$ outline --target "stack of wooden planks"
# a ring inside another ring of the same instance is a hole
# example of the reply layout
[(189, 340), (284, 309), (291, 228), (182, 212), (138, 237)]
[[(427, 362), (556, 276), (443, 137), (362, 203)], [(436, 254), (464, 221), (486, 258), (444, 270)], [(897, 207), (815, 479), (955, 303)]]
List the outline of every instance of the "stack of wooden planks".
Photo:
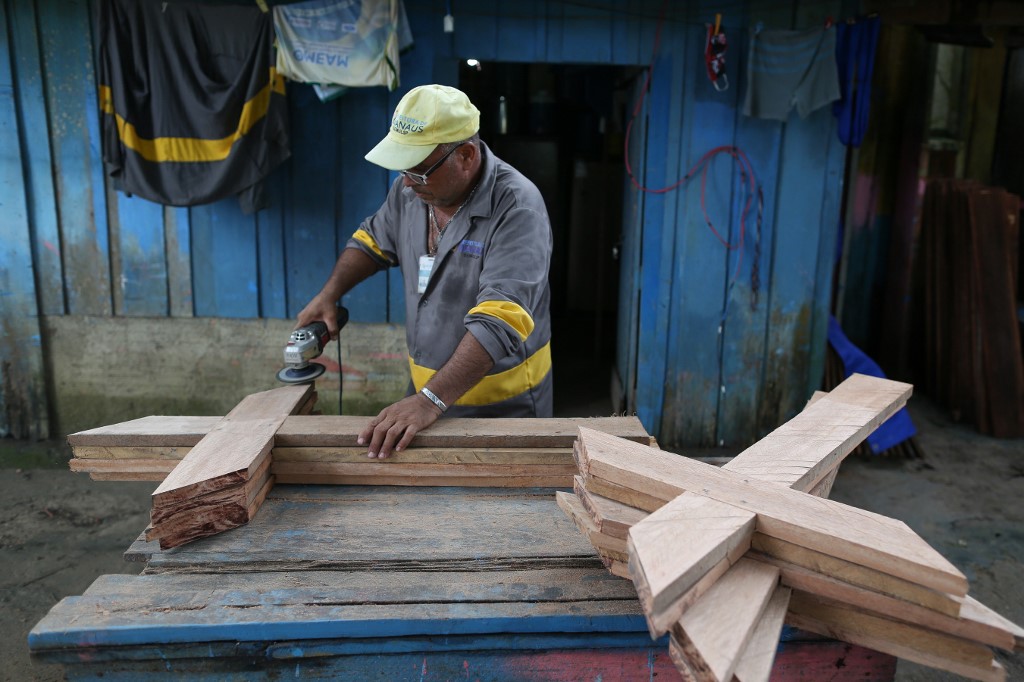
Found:
[(276, 433), (287, 416), (311, 409), (316, 399), (312, 384), (279, 388), (247, 396), (230, 412), (216, 423), (174, 467), (152, 495), (151, 525), (146, 532), (147, 540), (158, 540), (162, 549), (173, 548), (195, 539), (240, 526), (251, 520), (274, 484), (274, 477), (270, 471), (270, 452)]
[(783, 623), (980, 680), (1004, 680), (1006, 675), (989, 647), (1013, 650), (1024, 643), (1024, 630), (967, 596), (967, 578), (901, 522), (827, 500), (839, 462), (878, 425), (906, 403), (912, 388), (907, 384), (855, 374), (794, 418), (720, 468), (581, 428), (575, 452), (580, 473), (573, 494), (558, 493), (559, 503), (585, 533), (612, 572), (633, 579), (652, 637), (670, 633), (670, 655), (684, 678), (699, 680), (767, 680)]
[(917, 372), (927, 393), (952, 411), (954, 418), (972, 421), (980, 432), (998, 437), (1024, 437), (1024, 371), (1017, 300), (1019, 285), (1019, 226), (1021, 203), (1016, 195), (969, 180), (933, 180), (928, 183), (922, 205), (920, 248), (915, 273), (921, 289), (916, 344), (921, 350)]
[[(373, 485), (495, 487), (571, 487), (576, 468), (571, 451), (580, 425), (648, 445), (654, 442), (636, 417), (533, 419), (444, 419), (417, 435), (411, 447), (384, 460), (369, 460), (365, 446), (358, 446), (356, 439), (371, 417), (286, 416), (274, 435), (268, 467), (278, 483)], [(74, 453), (71, 469), (88, 473), (97, 480), (162, 480), (218, 427), (220, 419), (213, 417), (149, 417), (72, 434), (68, 438)]]

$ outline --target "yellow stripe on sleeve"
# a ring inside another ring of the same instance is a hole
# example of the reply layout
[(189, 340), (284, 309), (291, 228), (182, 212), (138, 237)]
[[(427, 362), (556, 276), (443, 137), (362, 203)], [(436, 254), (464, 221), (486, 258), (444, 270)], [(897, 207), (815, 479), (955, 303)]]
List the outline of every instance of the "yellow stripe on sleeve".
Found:
[(383, 253), (383, 252), (369, 233), (362, 229), (358, 229), (352, 236), (352, 238), (361, 243), (371, 250), (382, 259), (391, 263), (391, 259)]
[(533, 330), (535, 325), (532, 318), (526, 310), (517, 304), (510, 301), (493, 300), (482, 302), (469, 311), (470, 315), (477, 313), (493, 316), (505, 322), (517, 332), (521, 339), (525, 340)]

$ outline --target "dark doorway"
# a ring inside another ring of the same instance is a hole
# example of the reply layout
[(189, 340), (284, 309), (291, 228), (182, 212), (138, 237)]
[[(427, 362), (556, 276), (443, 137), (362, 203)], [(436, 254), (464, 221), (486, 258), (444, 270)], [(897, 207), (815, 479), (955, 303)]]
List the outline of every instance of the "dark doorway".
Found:
[(612, 413), (611, 380), (615, 358), (619, 271), (617, 256), (622, 229), (624, 178), (622, 151), (624, 116), (629, 88), (638, 69), (600, 65), (567, 65), (461, 62), (459, 86), (481, 110), (481, 137), (498, 156), (514, 166), (536, 184), (544, 197), (552, 223), (554, 246), (550, 276), (552, 299), (552, 349), (554, 368), (555, 416), (606, 416)]

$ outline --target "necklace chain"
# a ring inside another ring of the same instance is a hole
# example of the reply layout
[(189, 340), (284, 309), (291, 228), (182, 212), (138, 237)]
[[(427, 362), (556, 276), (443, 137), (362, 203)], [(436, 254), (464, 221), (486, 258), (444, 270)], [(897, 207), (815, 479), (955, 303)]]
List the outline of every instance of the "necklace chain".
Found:
[(428, 255), (432, 256), (436, 255), (438, 246), (443, 234), (449, 225), (451, 225), (455, 218), (468, 203), (475, 193), (479, 183), (476, 184), (466, 198), (444, 225), (444, 227), (440, 227), (437, 219), (433, 205), (428, 205), (428, 210), (432, 236), (436, 231), (436, 235), (432, 240), (428, 238)]

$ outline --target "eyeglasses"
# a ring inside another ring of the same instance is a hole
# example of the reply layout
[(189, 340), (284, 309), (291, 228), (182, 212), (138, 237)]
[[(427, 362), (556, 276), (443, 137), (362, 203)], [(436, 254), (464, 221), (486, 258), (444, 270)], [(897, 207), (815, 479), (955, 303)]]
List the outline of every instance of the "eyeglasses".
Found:
[(428, 177), (443, 164), (448, 157), (457, 149), (466, 142), (461, 142), (446, 153), (434, 164), (422, 174), (416, 173), (406, 170), (401, 170), (397, 172), (404, 177), (408, 178), (417, 185), (426, 185)]

